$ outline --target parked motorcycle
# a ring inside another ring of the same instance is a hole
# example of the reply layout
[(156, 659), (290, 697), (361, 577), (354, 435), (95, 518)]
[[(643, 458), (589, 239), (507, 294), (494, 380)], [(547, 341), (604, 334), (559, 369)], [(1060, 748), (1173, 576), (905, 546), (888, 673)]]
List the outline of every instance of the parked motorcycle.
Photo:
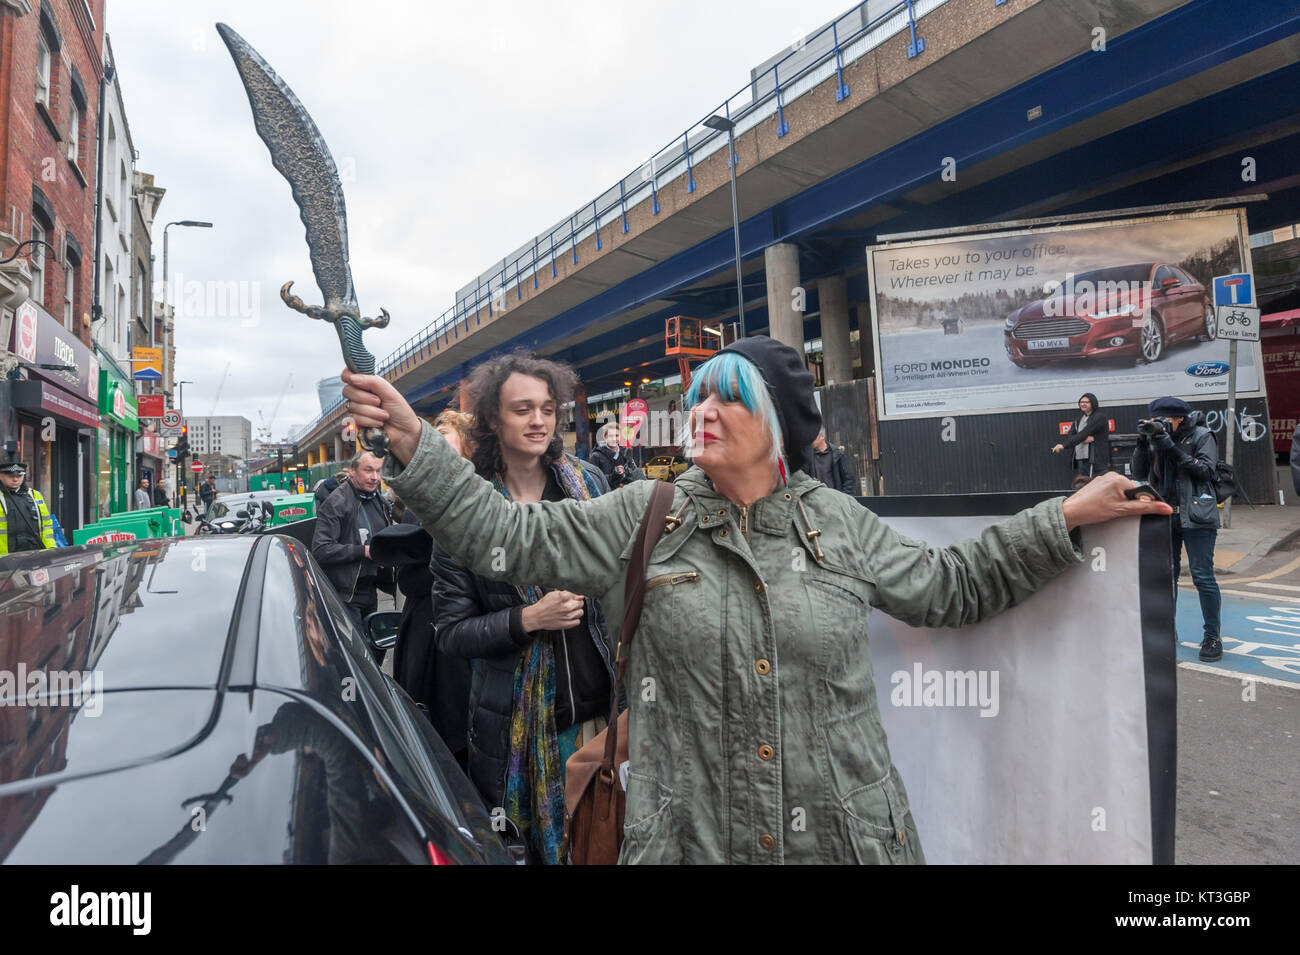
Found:
[(192, 515), (187, 511), (182, 519), (187, 523), (196, 522), (198, 526), (196, 531), (197, 535), (261, 533), (268, 527), (273, 514), (273, 509), (269, 501), (250, 502), (250, 507), (237, 510), (233, 516), (229, 515), (210, 521), (200, 515)]

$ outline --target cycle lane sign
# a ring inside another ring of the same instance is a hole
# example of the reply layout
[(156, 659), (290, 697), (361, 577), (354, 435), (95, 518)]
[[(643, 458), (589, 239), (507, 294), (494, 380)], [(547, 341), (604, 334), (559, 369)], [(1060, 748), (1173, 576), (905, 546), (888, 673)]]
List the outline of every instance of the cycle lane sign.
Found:
[(1216, 306), (1217, 328), (1217, 337), (1221, 339), (1255, 342), (1260, 341), (1260, 311), (1259, 307), (1236, 305)]

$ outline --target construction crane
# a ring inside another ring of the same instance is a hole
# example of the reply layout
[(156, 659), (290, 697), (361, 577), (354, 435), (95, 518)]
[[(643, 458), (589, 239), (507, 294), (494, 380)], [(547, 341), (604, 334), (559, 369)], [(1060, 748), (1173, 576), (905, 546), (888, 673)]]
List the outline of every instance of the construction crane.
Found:
[(263, 441), (268, 442), (272, 441), (272, 430), (273, 424), (284, 397), (291, 386), (293, 378), (292, 372), (290, 373), (279, 395), (269, 418), (264, 418), (259, 408), (259, 419), (262, 423), (261, 430)]
[(228, 361), (222, 374), (214, 399), (209, 417), (214, 417), (222, 391), (230, 370), (231, 362)]

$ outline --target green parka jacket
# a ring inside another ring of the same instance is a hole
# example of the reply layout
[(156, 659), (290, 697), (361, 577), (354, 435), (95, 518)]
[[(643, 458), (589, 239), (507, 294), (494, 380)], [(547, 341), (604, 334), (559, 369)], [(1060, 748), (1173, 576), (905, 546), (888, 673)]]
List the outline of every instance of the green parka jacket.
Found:
[[(891, 863), (924, 861), (902, 781), (892, 764), (879, 713), (867, 640), (867, 618), (873, 606), (915, 627), (961, 626), (984, 619), (1028, 597), (1058, 573), (1083, 560), (1067, 533), (1060, 498), (1042, 503), (949, 548), (934, 548), (899, 535), (850, 498), (797, 471), (788, 486), (744, 509), (720, 496), (697, 467), (677, 479), (672, 512), (682, 523), (665, 534), (652, 555), (643, 614), (629, 660), (630, 768), (622, 863)], [(591, 501), (520, 504), (506, 501), (426, 423), (416, 452), (404, 470), (390, 456), (384, 465), (388, 482), (450, 554), (480, 574), (601, 597), (607, 621), (620, 621), (627, 561), (653, 482), (638, 482)]]

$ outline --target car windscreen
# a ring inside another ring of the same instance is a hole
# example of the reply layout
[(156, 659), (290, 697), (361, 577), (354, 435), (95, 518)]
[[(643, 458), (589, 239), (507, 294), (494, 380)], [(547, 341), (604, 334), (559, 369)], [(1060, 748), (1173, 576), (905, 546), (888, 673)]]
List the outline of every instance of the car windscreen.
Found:
[(1073, 277), (1073, 283), (1077, 287), (1086, 282), (1095, 285), (1103, 283), (1116, 283), (1120, 282), (1140, 284), (1149, 280), (1151, 273), (1151, 267), (1150, 263), (1104, 268), (1081, 273), (1076, 273)]

